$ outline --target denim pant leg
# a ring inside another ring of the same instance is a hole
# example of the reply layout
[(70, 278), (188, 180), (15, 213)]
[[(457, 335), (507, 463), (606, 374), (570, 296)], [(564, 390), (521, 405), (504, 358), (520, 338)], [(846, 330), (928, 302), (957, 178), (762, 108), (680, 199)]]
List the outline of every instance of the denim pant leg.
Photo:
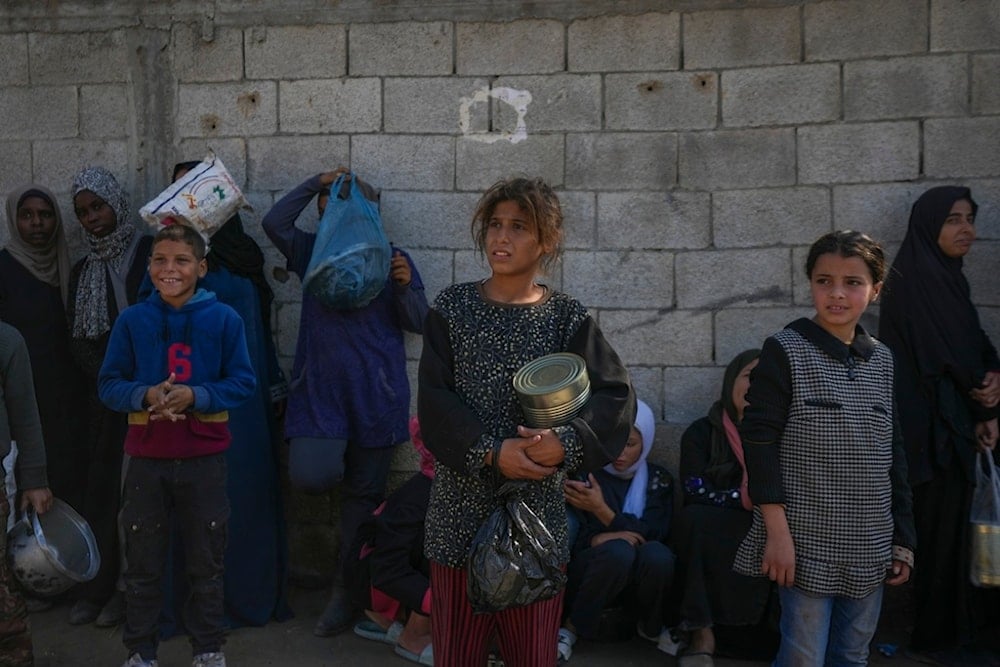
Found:
[(126, 611), (122, 639), (129, 653), (139, 653), (144, 660), (155, 660), (158, 646), (158, 621), (163, 602), (161, 579), (166, 560), (169, 535), (168, 507), (169, 503), (169, 471), (173, 461), (135, 457), (130, 459), (123, 486), (123, 504), (120, 515), (127, 563), (123, 575), (125, 586)]
[(317, 494), (328, 492), (343, 480), (345, 473), (345, 457), (347, 446), (347, 440), (327, 438), (297, 437), (290, 439), (288, 470), (291, 483), (294, 487), (306, 493)]
[(636, 549), (624, 540), (616, 539), (581, 551), (570, 562), (570, 585), (574, 588), (569, 614), (570, 619), (581, 637), (593, 637), (599, 628), (600, 617), (605, 606), (615, 598), (626, 588), (631, 576), (636, 557)]
[(227, 464), (224, 453), (183, 460), (178, 463), (174, 487), (177, 522), (180, 526), (185, 556), (185, 567), (190, 589), (183, 611), (185, 625), (189, 632), (194, 655), (220, 650), (225, 638), (224, 605), (224, 558), (230, 509), (226, 489)]
[(636, 561), (633, 569), (632, 584), (635, 594), (637, 616), (643, 632), (648, 636), (657, 637), (663, 628), (664, 609), (666, 596), (674, 577), (676, 558), (672, 551), (662, 542), (648, 542), (638, 546)]
[(855, 665), (864, 665), (868, 664), (869, 647), (877, 628), (881, 608), (884, 586), (881, 586), (864, 598), (858, 599), (839, 597), (834, 599), (829, 641), (826, 654), (826, 666), (831, 667), (841, 667)]
[(779, 596), (781, 607), (780, 627), (781, 639), (778, 653), (773, 664), (776, 667), (822, 667), (825, 660), (834, 598), (814, 596), (793, 587), (779, 587)]
[(376, 448), (365, 448), (352, 441), (347, 444), (344, 475), (340, 495), (341, 504), (340, 539), (340, 560), (335, 574), (342, 579), (343, 573), (343, 565), (349, 558), (348, 552), (361, 525), (384, 499), (391, 462), (396, 447)]

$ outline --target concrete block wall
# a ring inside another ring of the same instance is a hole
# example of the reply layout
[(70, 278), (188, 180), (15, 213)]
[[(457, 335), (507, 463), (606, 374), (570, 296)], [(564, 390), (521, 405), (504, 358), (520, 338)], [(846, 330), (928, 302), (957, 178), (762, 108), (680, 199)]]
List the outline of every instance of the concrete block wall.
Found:
[[(165, 8), (135, 0), (100, 3), (71, 0), (58, 3), (16, 3), (0, 6), (0, 151), (0, 193), (32, 179), (59, 193), (76, 253), (83, 247), (67, 193), (73, 173), (88, 163), (109, 166), (132, 191), (134, 210), (161, 190), (174, 160), (200, 158), (210, 146), (221, 156), (255, 207), (247, 226), (265, 248), (270, 270), (284, 265), (256, 224), (275, 200), (308, 176), (344, 164), (382, 188), (383, 219), (389, 238), (413, 253), (431, 297), (448, 284), (486, 275), (469, 235), (469, 219), (479, 193), (500, 177), (516, 174), (543, 176), (559, 189), (567, 215), (566, 256), (546, 280), (583, 300), (628, 365), (639, 393), (662, 420), (657, 458), (674, 463), (678, 435), (714, 401), (726, 361), (810, 308), (802, 266), (808, 245), (825, 231), (850, 227), (870, 232), (894, 252), (905, 232), (910, 204), (925, 188), (944, 183), (968, 184), (979, 202), (978, 241), (965, 265), (988, 332), (1000, 342), (1000, 0), (850, 0), (796, 1), (676, 0), (392, 3), (289, 0), (279, 10), (223, 0), (209, 10), (194, 0), (177, 0)], [(286, 368), (294, 352), (300, 297), (296, 278), (276, 285), (276, 339)], [(334, 504), (293, 497), (293, 533), (302, 543), (327, 544)], [(411, 378), (415, 379), (420, 340), (406, 340)], [(400, 454), (399, 474), (413, 468), (413, 458)], [(301, 224), (316, 225), (309, 209)]]

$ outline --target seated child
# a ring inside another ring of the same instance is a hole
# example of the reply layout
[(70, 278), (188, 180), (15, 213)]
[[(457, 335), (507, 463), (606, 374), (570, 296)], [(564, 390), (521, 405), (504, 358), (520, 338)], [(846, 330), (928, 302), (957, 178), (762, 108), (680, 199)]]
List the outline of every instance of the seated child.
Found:
[(246, 346), (243, 321), (237, 313), (195, 284), (207, 271), (205, 242), (195, 230), (181, 224), (163, 228), (154, 238), (149, 272), (156, 294), (122, 312), (114, 325), (99, 376), (99, 397), (109, 408), (128, 413), (129, 428), (123, 448), (130, 458), (124, 477), (122, 523), (125, 540), (126, 617), (122, 639), (130, 654), (125, 666), (157, 665), (158, 620), (163, 604), (162, 580), (172, 517), (180, 526), (191, 593), (184, 610), (194, 655), (193, 667), (224, 667), (223, 564), (229, 507), (226, 491), (226, 450), (231, 442), (227, 411), (252, 397), (256, 382)]
[(602, 610), (624, 593), (638, 619), (637, 631), (644, 638), (657, 642), (663, 629), (663, 610), (666, 593), (673, 579), (675, 556), (666, 545), (673, 505), (673, 481), (669, 471), (646, 461), (655, 435), (654, 415), (648, 405), (639, 400), (635, 422), (626, 445), (616, 460), (588, 476), (588, 481), (566, 480), (563, 485), (566, 501), (579, 512), (581, 526), (569, 565), (566, 601), (566, 619), (558, 634), (557, 647), (560, 665), (569, 660), (577, 637), (592, 638), (596, 636)]

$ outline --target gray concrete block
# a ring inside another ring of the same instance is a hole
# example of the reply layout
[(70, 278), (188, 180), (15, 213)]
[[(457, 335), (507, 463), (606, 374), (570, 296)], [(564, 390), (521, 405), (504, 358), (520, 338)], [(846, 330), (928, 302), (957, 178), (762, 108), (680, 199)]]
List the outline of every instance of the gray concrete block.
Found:
[[(470, 242), (468, 250), (459, 250), (454, 253), (454, 282), (459, 283), (483, 280), (491, 275), (491, 271), (487, 262), (471, 244)], [(541, 280), (547, 284), (552, 284), (551, 280)]]
[(529, 134), (527, 139), (515, 144), (504, 141), (498, 141), (492, 144), (468, 138), (458, 138), (455, 155), (456, 189), (481, 192), (502, 178), (509, 178), (513, 176), (541, 177), (554, 187), (562, 186), (564, 182), (564, 136), (557, 134)]
[(278, 334), (275, 339), (275, 343), (278, 354), (290, 357), (294, 357), (297, 341), (301, 308), (301, 301), (281, 303), (277, 308), (277, 316)]
[(912, 179), (918, 177), (920, 165), (920, 147), (919, 124), (915, 122), (885, 122), (881, 123), (850, 124), (802, 127), (798, 131), (798, 155), (799, 183), (875, 182)]
[(788, 249), (770, 248), (750, 250), (719, 250), (697, 251), (678, 253), (675, 262), (677, 308), (720, 309), (750, 304), (773, 305), (787, 305), (791, 298), (791, 288), (789, 267), (790, 253)]
[[(15, 188), (26, 182), (35, 182), (45, 185), (51, 189), (61, 191), (69, 190), (70, 185), (69, 181), (57, 184), (50, 180), (50, 175), (40, 171), (32, 172), (32, 149), (29, 140), (17, 141), (0, 140), (0, 153), (5, 157), (0, 162), (0, 191), (4, 198)], [(0, 225), (0, 229), (5, 235), (7, 229), (6, 225)], [(5, 217), (6, 206), (0, 211), (0, 215)], [(6, 245), (6, 236), (3, 241), (0, 246)]]
[(867, 0), (838, 0), (829, 2), (808, 3), (804, 6), (805, 60), (848, 60), (865, 57), (899, 55), (924, 52), (927, 39), (927, 4), (910, 0), (880, 0), (874, 3)]
[(973, 56), (972, 97), (972, 113), (979, 114), (1000, 113), (1000, 85), (996, 85), (1000, 78), (1000, 54), (990, 54)]
[(633, 365), (628, 367), (629, 377), (637, 398), (647, 403), (653, 412), (658, 421), (661, 417), (664, 391), (664, 383), (663, 379), (664, 371), (661, 367), (638, 366)]
[(754, 129), (688, 133), (681, 135), (679, 146), (679, 182), (682, 187), (710, 190), (788, 185), (795, 184), (795, 135), (792, 129)]
[(0, 70), (0, 86), (15, 85), (29, 84), (28, 50), (28, 41), (26, 34), (0, 34), (0, 53), (4, 54), (3, 66)]
[(691, 12), (684, 15), (684, 65), (686, 69), (698, 69), (793, 63), (800, 61), (800, 30), (799, 7)]
[(927, 176), (939, 178), (952, 177), (979, 177), (1000, 175), (1000, 162), (997, 158), (1000, 153), (1000, 117), (993, 117), (927, 120), (924, 124), (924, 171)]
[(56, 139), (78, 136), (78, 105), (76, 88), (70, 86), (4, 87), (0, 100), (0, 139)]
[(452, 250), (436, 250), (407, 246), (396, 243), (409, 253), (419, 272), (424, 285), (425, 293), (428, 303), (432, 303), (437, 294), (443, 289), (454, 282), (453, 258), (454, 254)]
[(279, 81), (279, 93), (280, 103), (278, 109), (280, 131), (284, 133), (307, 134), (374, 132), (381, 128), (382, 116), (381, 81), (377, 78), (342, 78), (338, 79)]
[[(313, 175), (332, 170), (339, 166), (351, 166), (349, 158), (350, 152), (349, 141), (345, 134), (301, 137), (264, 137), (248, 139), (246, 147), (246, 163), (248, 190), (289, 190)], [(367, 173), (362, 172), (362, 178), (368, 179)]]
[(811, 284), (809, 278), (805, 272), (805, 268), (808, 257), (809, 246), (801, 246), (792, 248), (792, 265), (791, 269), (793, 288), (793, 304), (797, 306), (808, 307), (812, 307), (813, 303), (811, 293)]
[(831, 231), (830, 195), (827, 189), (818, 187), (791, 188), (715, 192), (712, 197), (712, 222), (714, 245), (719, 248), (748, 247), (811, 243), (822, 234)]
[(718, 75), (713, 72), (632, 72), (605, 75), (605, 122), (608, 130), (650, 130), (707, 129), (716, 127), (718, 90)]
[(998, 46), (998, 34), (1000, 34), (1000, 0), (936, 0), (932, 3), (930, 18), (930, 51), (959, 51), (996, 50)]
[(395, 135), (359, 135), (352, 138), (352, 168), (364, 175), (372, 182), (386, 189), (451, 190), (455, 180), (454, 138), (444, 136)]
[[(489, 85), (486, 79), (443, 77), (422, 77), (410, 78), (395, 77), (384, 79), (384, 131), (390, 133), (428, 133), (455, 134), (459, 132), (463, 98)], [(469, 106), (468, 131), (481, 133), (488, 131), (489, 109), (487, 103)]]
[(503, 23), (459, 23), (455, 26), (456, 70), (457, 74), (488, 75), (543, 73), (560, 72), (565, 68), (565, 27), (561, 22), (552, 20), (532, 20), (528, 19)]
[(601, 312), (600, 325), (603, 333), (627, 366), (641, 365), (654, 366), (674, 366), (711, 364), (712, 358), (712, 313), (692, 311), (640, 310), (609, 310)]
[(663, 70), (674, 70), (680, 68), (680, 15), (676, 13), (650, 13), (636, 16), (612, 15), (573, 21), (568, 28), (568, 70), (577, 72)]
[(453, 24), (446, 22), (400, 22), (376, 24), (351, 24), (349, 35), (349, 75), (364, 76), (418, 75), (423, 76), (452, 74), (453, 68)]
[(840, 66), (835, 64), (785, 66), (724, 71), (722, 75), (722, 121), (728, 127), (806, 124), (836, 120), (840, 115)]
[(994, 344), (1000, 339), (1000, 308), (990, 307), (980, 307), (978, 310), (982, 326), (987, 335)]
[(418, 192), (385, 190), (381, 199), (381, 211), (384, 228), (391, 241), (405, 248), (431, 248), (468, 249), (472, 243), (470, 228), (472, 215), (479, 196), (473, 193), (435, 192)]
[(715, 315), (715, 328), (716, 334), (715, 357), (721, 364), (726, 363), (745, 349), (761, 347), (767, 337), (780, 330), (789, 323), (801, 317), (812, 317), (815, 313), (811, 306), (794, 308), (764, 307), (724, 309)]
[(860, 120), (966, 115), (967, 111), (968, 87), (967, 60), (965, 55), (946, 55), (888, 59), (884, 60), (849, 62), (844, 64), (844, 118), (850, 120)]
[(963, 182), (971, 189), (973, 197), (978, 205), (975, 223), (978, 239), (987, 240), (1000, 240), (1000, 179), (971, 179)]
[(344, 76), (346, 72), (346, 26), (342, 24), (289, 25), (288, 26), (264, 25), (247, 29), (244, 34), (245, 45), (246, 75), (247, 79), (325, 79)]
[(178, 162), (203, 159), (211, 150), (220, 159), (238, 186), (246, 192), (248, 188), (247, 173), (247, 148), (244, 139), (240, 138), (221, 139), (191, 138), (180, 141), (170, 164), (165, 166), (165, 178), (172, 176), (173, 165)]
[(667, 309), (673, 305), (673, 271), (674, 259), (672, 253), (649, 251), (600, 251), (596, 252), (568, 251), (563, 255), (563, 276), (565, 289), (588, 307), (597, 308), (636, 308)]
[(598, 247), (606, 249), (654, 249), (703, 248), (711, 244), (710, 194), (703, 192), (688, 192), (675, 190), (657, 193), (647, 192), (615, 192), (598, 194)]
[(1000, 292), (997, 288), (997, 277), (1000, 273), (1000, 241), (977, 240), (964, 261), (963, 272), (968, 279), (975, 303), (987, 306), (1000, 306)]
[[(132, 192), (135, 179), (134, 173), (129, 169), (128, 141), (111, 139), (93, 140), (68, 139), (70, 140), (35, 141), (32, 148), (33, 166), (33, 173), (56, 192), (69, 192), (74, 176), (83, 168), (89, 166), (104, 166), (112, 171), (126, 192)], [(72, 214), (66, 198), (67, 205), (64, 214)], [(139, 209), (132, 201), (134, 213)]]
[(560, 191), (558, 195), (564, 218), (563, 232), (564, 236), (562, 245), (564, 249), (591, 249), (595, 247), (597, 218), (597, 206), (595, 193), (578, 191)]
[(658, 423), (656, 430), (656, 436), (648, 460), (664, 467), (674, 476), (675, 484), (680, 484), (679, 477), (680, 440), (688, 424)]
[(80, 118), (79, 117), (80, 135), (85, 138), (115, 138), (128, 136), (129, 128), (129, 114), (128, 87), (119, 84), (80, 85), (79, 92)]
[(640, 189), (665, 190), (677, 182), (677, 138), (675, 134), (637, 133), (617, 133), (605, 132), (597, 134), (568, 134), (566, 140), (566, 186), (570, 188), (589, 188), (605, 190), (620, 189)]
[(244, 78), (244, 45), (243, 30), (232, 27), (215, 27), (210, 41), (203, 40), (200, 26), (187, 23), (175, 23), (173, 27), (171, 56), (173, 60), (173, 73), (180, 82), (210, 82), (239, 81)]
[(178, 93), (179, 102), (176, 122), (177, 134), (182, 137), (197, 137), (258, 136), (274, 134), (277, 130), (277, 93), (275, 81), (246, 81), (238, 83), (181, 84)]
[[(601, 89), (600, 75), (551, 74), (542, 76), (501, 77), (493, 84), (493, 88), (506, 87), (527, 91), (533, 96), (524, 116), (528, 132), (573, 130), (582, 131), (600, 129), (602, 120)], [(500, 100), (493, 100), (493, 110), (494, 124), (500, 127), (515, 127), (518, 119), (518, 113), (513, 106)]]
[(29, 33), (28, 44), (30, 79), (33, 85), (47, 85), (113, 82), (126, 82), (128, 77), (128, 64), (124, 30), (111, 30), (98, 32), (73, 32), (65, 33), (35, 32)]
[(706, 415), (714, 402), (720, 398), (724, 367), (681, 366), (665, 368), (663, 372), (664, 399), (664, 421), (678, 423), (690, 423)]
[(932, 185), (926, 183), (885, 183), (887, 184), (834, 186), (833, 191), (833, 229), (854, 229), (866, 233), (882, 243), (902, 241), (907, 229), (909, 215), (913, 202)]

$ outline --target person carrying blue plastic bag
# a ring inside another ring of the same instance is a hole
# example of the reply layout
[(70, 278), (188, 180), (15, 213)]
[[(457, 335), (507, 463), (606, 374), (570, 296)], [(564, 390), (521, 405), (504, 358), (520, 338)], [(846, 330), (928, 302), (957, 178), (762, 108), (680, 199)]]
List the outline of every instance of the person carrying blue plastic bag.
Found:
[[(323, 493), (340, 484), (341, 501), (340, 558), (335, 567), (333, 593), (313, 632), (319, 636), (329, 636), (349, 628), (356, 612), (343, 585), (344, 550), (351, 546), (359, 526), (383, 499), (394, 446), (408, 439), (410, 392), (406, 370), (403, 330), (421, 334), (428, 307), (420, 275), (407, 253), (395, 247), (387, 269), (383, 270), (380, 291), (366, 306), (342, 309), (328, 306), (306, 288), (303, 293), (298, 337), (289, 390), (284, 436), (289, 440), (289, 474), (292, 484), (306, 492)], [(379, 200), (375, 190), (352, 174), (342, 180), (331, 201), (330, 186), (349, 170), (343, 168), (310, 177), (277, 202), (262, 220), (263, 230), (287, 260), (288, 269), (304, 279), (321, 236), (296, 228), (295, 221), (315, 196), (321, 218), (327, 206), (341, 205), (343, 198), (359, 193), (373, 205)]]

